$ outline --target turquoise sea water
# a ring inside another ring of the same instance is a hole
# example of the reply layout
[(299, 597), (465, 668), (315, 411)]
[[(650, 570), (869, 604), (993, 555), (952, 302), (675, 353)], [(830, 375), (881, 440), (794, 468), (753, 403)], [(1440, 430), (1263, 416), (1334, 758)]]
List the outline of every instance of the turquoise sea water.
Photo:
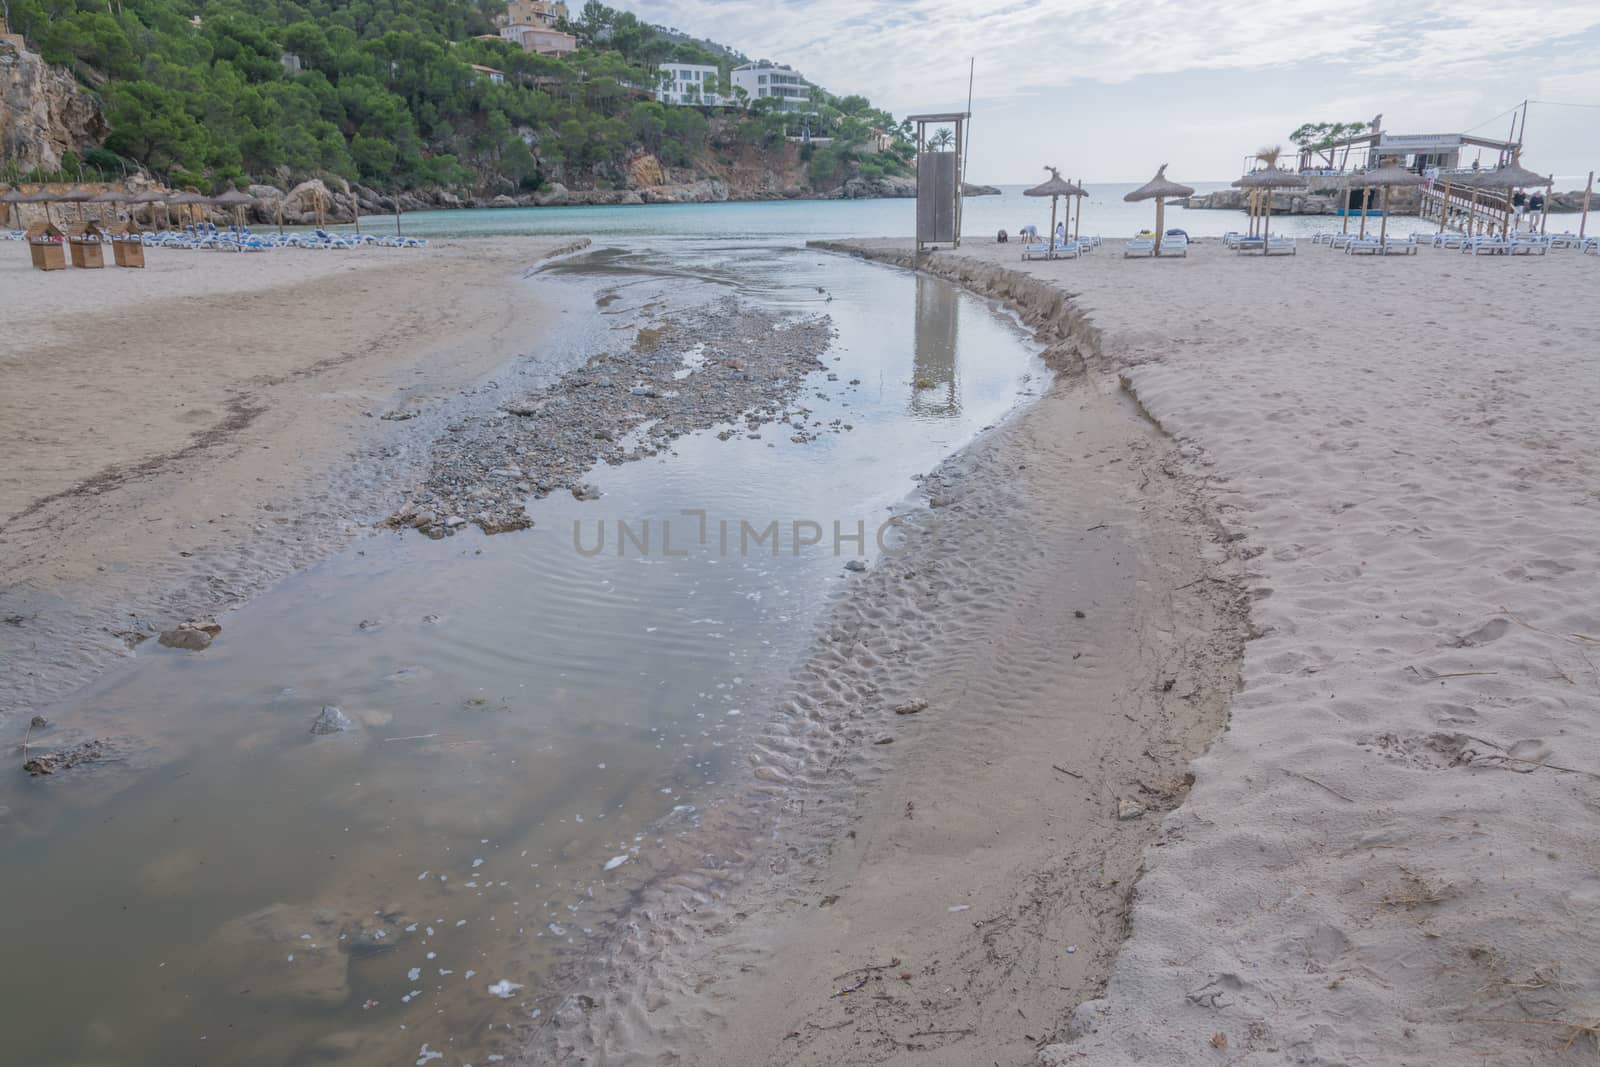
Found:
[[(812, 239), (910, 236), (914, 230), (914, 201), (906, 199), (842, 201), (788, 201), (603, 207), (523, 208), (421, 212), (402, 216), (401, 227), (406, 234), (427, 237), (530, 235), (591, 236), (597, 243), (633, 239), (652, 241), (688, 238), (798, 242)], [(1002, 227), (1014, 235), (1027, 222), (1045, 232), (1050, 222), (1050, 201), (1023, 196), (1023, 186), (1005, 186), (1000, 196), (969, 197), (964, 204), (963, 235), (970, 241), (991, 240)], [(1155, 210), (1153, 202), (1129, 203), (1122, 199), (1137, 183), (1086, 184), (1091, 195), (1083, 204), (1081, 233), (1122, 239), (1154, 224)], [(1245, 227), (1245, 212), (1167, 207), (1166, 227), (1180, 227), (1197, 236), (1216, 236)], [(1308, 216), (1273, 218), (1273, 232), (1305, 236), (1323, 229), (1338, 229), (1338, 218)], [(393, 225), (393, 215), (364, 220), (364, 227), (380, 233)], [(1200, 194), (1228, 187), (1226, 182), (1195, 183)]]

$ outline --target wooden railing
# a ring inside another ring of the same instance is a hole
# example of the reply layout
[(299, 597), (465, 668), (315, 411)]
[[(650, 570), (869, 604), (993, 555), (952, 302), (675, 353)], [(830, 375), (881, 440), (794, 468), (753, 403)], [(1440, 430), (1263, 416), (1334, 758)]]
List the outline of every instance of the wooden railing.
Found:
[(1420, 194), (1419, 215), (1436, 222), (1443, 221), (1443, 228), (1473, 235), (1494, 232), (1503, 232), (1510, 228), (1513, 217), (1510, 192), (1502, 190), (1475, 190), (1450, 184), (1448, 202), (1445, 197), (1446, 185), (1445, 179), (1440, 177), (1431, 188), (1422, 190)]

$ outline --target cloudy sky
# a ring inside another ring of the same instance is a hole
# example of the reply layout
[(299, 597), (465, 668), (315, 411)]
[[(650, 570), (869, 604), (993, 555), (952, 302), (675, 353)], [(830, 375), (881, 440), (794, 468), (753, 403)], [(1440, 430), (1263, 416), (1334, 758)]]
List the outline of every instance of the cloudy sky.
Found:
[(1265, 144), (1287, 144), (1287, 134), (1304, 121), (1367, 121), (1381, 112), (1391, 133), (1474, 132), (1499, 139), (1509, 135), (1510, 115), (1495, 116), (1527, 98), (1551, 102), (1530, 105), (1524, 164), (1567, 177), (1600, 167), (1600, 0), (1536, 0), (1524, 5), (1492, 0), (1274, 0), (1268, 3), (1213, 0), (921, 0), (621, 0), (641, 18), (725, 43), (756, 57), (788, 63), (835, 94), (862, 93), (896, 114), (962, 109), (966, 99), (968, 57), (977, 60), (971, 179), (1000, 183), (1035, 181), (1043, 163), (1055, 163), (1067, 174), (1102, 181), (1145, 180), (1163, 160), (1177, 180), (1231, 179), (1241, 172), (1244, 157)]

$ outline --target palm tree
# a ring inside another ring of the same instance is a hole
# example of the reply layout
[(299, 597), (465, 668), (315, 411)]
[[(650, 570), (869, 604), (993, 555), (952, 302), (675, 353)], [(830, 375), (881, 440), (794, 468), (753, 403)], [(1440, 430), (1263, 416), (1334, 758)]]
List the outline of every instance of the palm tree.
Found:
[(929, 141), (929, 147), (936, 151), (947, 151), (952, 148), (954, 141), (954, 134), (950, 128), (939, 128)]

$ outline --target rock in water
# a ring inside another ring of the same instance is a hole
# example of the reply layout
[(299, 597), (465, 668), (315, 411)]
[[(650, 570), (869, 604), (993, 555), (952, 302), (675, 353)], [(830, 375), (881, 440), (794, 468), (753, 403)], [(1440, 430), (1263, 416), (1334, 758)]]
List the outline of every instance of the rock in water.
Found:
[(208, 648), (215, 636), (220, 633), (221, 626), (211, 621), (181, 623), (177, 628), (159, 634), (159, 644), (168, 647), (186, 650), (199, 651)]
[(23, 765), (23, 769), (33, 775), (48, 775), (60, 770), (69, 769), (77, 765), (96, 761), (105, 757), (107, 752), (104, 742), (97, 740), (88, 740), (61, 752), (37, 756), (26, 761)]
[(312, 725), (310, 732), (315, 735), (325, 735), (348, 731), (353, 728), (353, 722), (336, 706), (324, 706)]
[(898, 705), (893, 709), (896, 715), (908, 715), (917, 714), (925, 710), (928, 706), (927, 702), (923, 700), (915, 700)]
[(867, 568), (866, 563), (858, 559), (851, 559), (844, 564), (844, 569), (853, 572), (864, 572)]

